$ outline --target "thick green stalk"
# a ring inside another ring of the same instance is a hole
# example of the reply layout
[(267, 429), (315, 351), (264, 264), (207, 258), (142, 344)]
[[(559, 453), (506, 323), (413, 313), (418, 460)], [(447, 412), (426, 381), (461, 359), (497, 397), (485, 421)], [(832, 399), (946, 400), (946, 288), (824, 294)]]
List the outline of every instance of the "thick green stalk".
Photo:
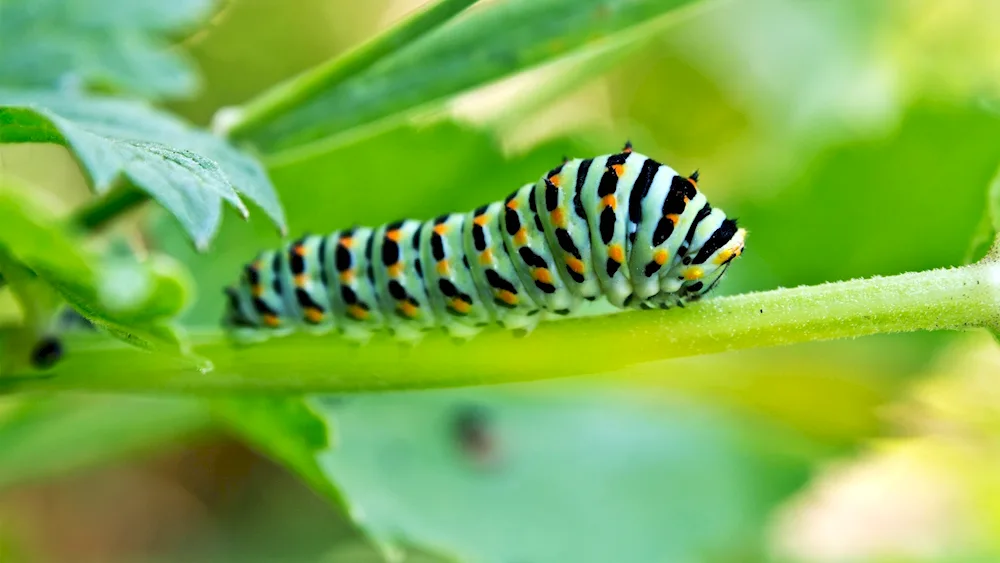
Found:
[(238, 121), (231, 126), (227, 133), (230, 138), (239, 139), (261, 124), (271, 121), (276, 116), (298, 106), (318, 93), (325, 91), (370, 67), (381, 59), (440, 25), (475, 2), (477, 0), (441, 0), (427, 9), (415, 14), (386, 33), (380, 34), (350, 51), (275, 87), (254, 99), (240, 110)]
[(129, 186), (122, 186), (112, 191), (107, 195), (80, 209), (73, 215), (73, 223), (81, 229), (91, 231), (99, 230), (124, 214), (136, 208), (150, 199), (146, 193)]
[(74, 389), (139, 392), (219, 392), (270, 391), (352, 392), (492, 384), (608, 372), (636, 364), (684, 356), (894, 332), (997, 327), (1000, 308), (1000, 264), (986, 262), (955, 268), (754, 293), (708, 300), (670, 311), (641, 311), (544, 323), (527, 338), (515, 338), (510, 331), (490, 330), (466, 343), (457, 345), (442, 334), (432, 334), (416, 347), (404, 347), (383, 336), (360, 348), (335, 335), (320, 336), (297, 334), (243, 347), (234, 347), (216, 331), (195, 335), (195, 352), (211, 359), (216, 369), (202, 374), (175, 360), (155, 356), (112, 342), (68, 342), (66, 359), (46, 378), (26, 378), (10, 382), (11, 387), (55, 390)]

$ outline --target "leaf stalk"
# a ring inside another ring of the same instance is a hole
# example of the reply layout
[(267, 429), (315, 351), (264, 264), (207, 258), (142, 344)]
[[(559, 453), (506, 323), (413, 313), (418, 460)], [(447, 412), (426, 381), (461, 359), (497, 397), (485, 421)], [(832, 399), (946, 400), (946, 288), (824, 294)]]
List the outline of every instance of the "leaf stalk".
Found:
[(269, 123), (277, 116), (299, 106), (319, 93), (323, 92), (366, 70), (379, 61), (448, 20), (475, 2), (477, 0), (441, 0), (429, 8), (413, 15), (386, 33), (380, 34), (349, 51), (301, 74), (263, 93), (238, 110), (235, 119), (219, 133), (235, 140), (243, 139), (263, 124)]
[(156, 393), (313, 392), (357, 392), (495, 384), (610, 372), (633, 365), (687, 356), (897, 332), (1000, 327), (1000, 264), (989, 259), (967, 266), (766, 291), (712, 299), (668, 311), (636, 311), (544, 323), (528, 337), (518, 339), (509, 331), (491, 328), (467, 343), (457, 344), (443, 334), (431, 334), (416, 346), (406, 347), (381, 334), (362, 347), (334, 335), (293, 334), (250, 345), (236, 346), (217, 329), (193, 334), (194, 352), (211, 360), (215, 368), (206, 374), (189, 368), (191, 364), (137, 350), (109, 340), (68, 341), (66, 359), (43, 378), (27, 374), (21, 378), (4, 380), (12, 388)]

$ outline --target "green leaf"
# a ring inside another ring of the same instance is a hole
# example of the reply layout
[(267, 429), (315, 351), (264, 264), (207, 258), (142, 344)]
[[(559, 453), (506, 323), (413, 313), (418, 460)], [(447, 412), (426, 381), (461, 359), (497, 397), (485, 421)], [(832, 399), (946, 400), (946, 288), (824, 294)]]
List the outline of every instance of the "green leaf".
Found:
[(810, 162), (808, 167), (777, 194), (768, 195), (767, 172), (748, 174), (740, 180), (747, 199), (725, 207), (750, 228), (746, 261), (731, 270), (728, 286), (744, 290), (815, 283), (863, 276), (882, 275), (962, 264), (984, 208), (984, 187), (990, 184), (1000, 161), (1000, 118), (976, 105), (917, 103), (905, 112), (898, 127), (888, 137), (862, 138), (832, 148)]
[[(568, 511), (573, 503), (594, 503), (594, 517), (654, 524), (663, 520), (661, 511), (676, 518), (700, 498), (730, 515), (747, 508), (763, 511), (739, 524), (757, 530), (772, 504), (751, 502), (740, 491), (758, 493), (777, 481), (776, 500), (793, 488), (800, 471), (831, 454), (841, 454), (880, 432), (884, 423), (877, 414), (911, 379), (885, 380), (883, 376), (909, 372), (891, 364), (846, 360), (836, 352), (846, 347), (826, 345), (828, 358), (820, 367), (813, 363), (817, 349), (805, 350), (797, 355), (767, 351), (671, 361), (612, 374), (600, 381), (496, 387), (490, 389), (309, 398), (311, 409), (284, 398), (269, 407), (266, 400), (238, 398), (226, 405), (227, 419), (257, 448), (267, 452), (341, 505), (346, 497), (348, 512), (366, 532), (382, 542), (383, 552), (395, 552), (393, 541), (469, 557), (457, 546), (483, 541), (484, 528), (520, 533), (521, 506), (557, 506)], [(606, 494), (619, 497), (628, 472), (655, 464), (645, 475), (650, 479), (661, 470), (666, 481), (677, 465), (688, 467), (685, 478), (661, 484), (671, 490), (691, 490), (683, 495), (683, 506), (653, 506), (641, 517), (641, 495), (632, 490), (627, 511), (593, 502), (588, 480), (617, 487)], [(467, 442), (464, 448), (456, 435), (454, 413), (468, 406), (486, 408), (487, 440)], [(574, 531), (563, 528), (561, 513), (540, 529), (554, 533), (553, 543), (570, 543), (577, 550), (593, 549), (593, 543), (563, 542)], [(671, 541), (674, 534), (687, 538), (693, 531), (670, 520), (644, 542)], [(702, 472), (690, 468), (704, 460), (707, 450), (722, 456), (746, 454), (752, 461), (733, 460)], [(316, 416), (327, 420), (329, 448), (316, 428)], [(533, 536), (529, 548), (544, 549), (545, 536)], [(743, 486), (726, 486), (739, 473), (749, 483)], [(627, 552), (608, 560), (643, 560)], [(666, 436), (698, 443), (690, 449)], [(518, 497), (496, 500), (516, 487)], [(711, 527), (709, 517), (695, 524), (699, 529)], [(558, 447), (571, 443), (572, 452)]]
[(236, 192), (242, 193), (257, 203), (282, 230), (285, 224), (283, 211), (264, 170), (251, 158), (210, 134), (195, 129), (142, 103), (111, 98), (78, 96), (51, 92), (0, 90), (0, 142), (51, 142), (63, 144), (74, 153), (89, 176), (96, 192), (104, 194), (122, 177), (147, 193), (174, 215), (200, 248), (206, 247), (220, 225), (222, 200), (228, 202), (246, 216), (248, 212)]
[(19, 87), (46, 88), (75, 84), (137, 94), (147, 98), (174, 97), (192, 94), (200, 84), (197, 73), (186, 56), (169, 45), (167, 35), (193, 28), (211, 10), (214, 0), (184, 0), (169, 2), (157, 0), (86, 0), (70, 2), (59, 0), (0, 0), (0, 84)]
[(337, 428), (338, 444), (318, 456), (325, 473), (342, 489), (355, 522), (383, 543), (403, 543), (453, 555), (462, 561), (652, 561), (755, 560), (762, 554), (767, 514), (806, 480), (810, 464), (824, 453), (782, 429), (749, 418), (673, 399), (655, 399), (604, 387), (522, 387), (397, 394), (358, 397), (341, 404), (314, 398), (315, 409)]
[(986, 207), (979, 224), (973, 236), (966, 259), (966, 264), (985, 257), (994, 244), (1000, 231), (1000, 169), (993, 178), (988, 187), (986, 197)]
[(67, 230), (62, 227), (40, 198), (31, 196), (28, 187), (14, 184), (8, 180), (0, 184), (0, 242), (13, 257), (36, 271), (59, 271), (68, 278), (77, 278), (82, 283), (91, 283), (94, 277), (85, 252)]
[(993, 223), (990, 211), (988, 210), (983, 214), (970, 242), (964, 263), (972, 263), (987, 256), (995, 241), (998, 233)]
[(38, 397), (16, 400), (8, 397), (0, 405), (0, 488), (4, 489), (27, 482), (37, 482), (58, 475), (162, 448), (165, 442), (186, 440), (210, 426), (211, 418), (206, 409), (198, 402), (189, 400), (64, 395), (56, 397)]
[[(385, 563), (399, 560), (395, 552), (379, 551), (368, 544), (358, 541), (339, 545), (323, 556), (317, 563), (340, 563), (344, 562), (359, 563)], [(406, 563), (457, 563), (453, 560), (425, 553), (417, 552), (408, 550), (405, 556)]]
[[(306, 88), (310, 84), (325, 85), (318, 77), (308, 75), (295, 79), (309, 92), (298, 96), (299, 104), (272, 112), (255, 106), (248, 126), (236, 125), (232, 130), (232, 137), (251, 142), (264, 152), (276, 152), (319, 140), (358, 127), (403, 114), (458, 93), (482, 85), (585, 48), (597, 46), (619, 34), (633, 31), (693, 1), (688, 0), (514, 0), (488, 4), (425, 35), (362, 72), (329, 88)], [(255, 118), (258, 113), (267, 113), (267, 120)], [(294, 85), (285, 85), (283, 90), (295, 90)]]
[[(169, 321), (181, 311), (186, 302), (189, 282), (183, 270), (177, 263), (162, 256), (154, 258), (141, 265), (118, 258), (101, 266), (43, 204), (29, 196), (28, 188), (8, 185), (0, 186), (0, 252), (30, 271), (30, 275), (7, 276), (11, 284), (26, 287), (41, 283), (53, 289), (78, 311), (100, 327), (119, 338), (146, 349), (181, 352), (183, 347)], [(18, 292), (23, 295), (39, 292), (32, 290)], [(30, 310), (35, 304), (26, 302), (24, 308)]]
[(323, 474), (314, 456), (314, 452), (324, 448), (330, 443), (327, 426), (309, 407), (306, 403), (296, 396), (244, 396), (234, 395), (226, 398), (213, 399), (211, 405), (213, 412), (220, 417), (235, 431), (268, 455), (285, 463), (317, 491), (321, 491), (331, 500), (339, 502), (339, 494)]

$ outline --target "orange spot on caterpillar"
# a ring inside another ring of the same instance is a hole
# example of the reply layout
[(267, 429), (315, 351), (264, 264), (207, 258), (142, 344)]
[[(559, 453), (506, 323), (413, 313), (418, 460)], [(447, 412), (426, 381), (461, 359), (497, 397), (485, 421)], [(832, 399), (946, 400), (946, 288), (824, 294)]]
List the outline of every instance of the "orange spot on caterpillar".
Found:
[(346, 248), (350, 249), (353, 245), (353, 241), (352, 237), (347, 236), (340, 238), (340, 244)]
[(611, 166), (611, 169), (613, 169), (615, 173), (619, 178), (623, 176), (624, 172), (624, 166), (620, 164), (616, 164)]
[(495, 295), (499, 299), (510, 305), (515, 305), (518, 303), (518, 299), (517, 295), (513, 293), (508, 290), (497, 290)]
[(553, 184), (555, 187), (560, 188), (561, 186), (561, 174), (557, 174), (552, 176), (548, 177), (549, 182)]
[(354, 270), (347, 270), (340, 273), (339, 278), (342, 283), (346, 284), (352, 282), (354, 278)]
[(479, 263), (484, 266), (492, 264), (493, 260), (493, 254), (491, 249), (488, 248), (482, 252), (479, 256)]
[(528, 241), (527, 232), (526, 228), (522, 227), (514, 236), (514, 241), (520, 246), (526, 245)]
[(699, 279), (703, 276), (704, 273), (701, 267), (696, 266), (692, 266), (685, 270), (684, 275), (685, 279), (691, 281)]
[(348, 315), (357, 320), (364, 320), (368, 318), (369, 312), (359, 305), (354, 304), (347, 307), (347, 311)]
[(436, 265), (436, 269), (439, 275), (444, 276), (448, 275), (450, 268), (449, 261), (446, 259), (439, 261)]
[(489, 215), (485, 213), (474, 217), (474, 224), (485, 227), (488, 223), (490, 219)]
[(263, 320), (266, 325), (273, 328), (280, 326), (281, 322), (279, 318), (276, 315), (268, 314), (263, 315)]
[(309, 281), (309, 276), (306, 274), (299, 274), (294, 276), (294, 284), (298, 287), (304, 287)]
[(471, 305), (465, 301), (457, 297), (451, 299), (450, 304), (451, 308), (460, 313), (467, 313), (471, 309)]
[(510, 209), (515, 210), (517, 209), (519, 204), (517, 199), (511, 199), (510, 201), (506, 203), (506, 206)]
[(433, 229), (436, 234), (440, 235), (444, 235), (448, 233), (449, 228), (447, 224), (442, 223), (442, 224), (435, 225)]
[(264, 289), (263, 285), (258, 284), (253, 286), (251, 292), (254, 297), (260, 297), (264, 294)]
[(300, 244), (301, 245), (296, 245), (294, 248), (294, 252), (298, 255), (303, 257), (307, 254), (307, 250), (305, 246)]
[(735, 248), (726, 249), (720, 252), (719, 254), (713, 261), (715, 264), (720, 265), (731, 259), (731, 258), (740, 256), (744, 247), (740, 246)]
[(667, 259), (668, 259), (669, 255), (668, 251), (662, 249), (655, 252), (653, 256), (654, 262), (661, 266), (666, 263)]
[(537, 281), (544, 283), (552, 283), (552, 276), (550, 271), (546, 268), (535, 268), (532, 272), (532, 278)]
[(401, 231), (397, 229), (395, 230), (391, 230), (386, 233), (386, 237), (395, 242), (399, 242), (401, 235)]
[(403, 315), (411, 319), (416, 317), (419, 312), (419, 308), (408, 300), (398, 302), (397, 308)]
[(387, 271), (390, 277), (396, 278), (401, 276), (403, 272), (403, 263), (401, 261), (387, 267)]
[(617, 262), (622, 263), (624, 260), (624, 252), (622, 246), (618, 244), (613, 244), (608, 247), (608, 253), (609, 257)]
[(313, 307), (308, 307), (304, 309), (304, 314), (307, 320), (313, 323), (318, 323), (322, 321), (324, 317), (323, 311), (317, 308)]
[(565, 255), (565, 262), (568, 267), (573, 271), (579, 274), (583, 274), (585, 270), (585, 265), (583, 261), (569, 254)]
[(566, 218), (564, 210), (560, 207), (558, 207), (551, 212), (550, 216), (553, 224), (560, 227), (564, 227), (565, 225)]
[(609, 207), (616, 210), (617, 205), (617, 201), (615, 196), (612, 194), (606, 196), (602, 198), (601, 202), (605, 207)]
[(675, 214), (669, 214), (664, 217), (668, 219), (676, 226), (678, 224), (679, 220), (679, 215)]

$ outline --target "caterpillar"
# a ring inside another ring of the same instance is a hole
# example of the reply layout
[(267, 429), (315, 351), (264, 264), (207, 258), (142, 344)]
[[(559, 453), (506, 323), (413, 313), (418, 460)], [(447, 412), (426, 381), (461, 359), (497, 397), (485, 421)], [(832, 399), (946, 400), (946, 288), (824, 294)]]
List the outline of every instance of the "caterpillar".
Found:
[(584, 302), (603, 298), (618, 308), (667, 308), (700, 298), (717, 284), (733, 260), (743, 252), (746, 231), (719, 209), (712, 207), (697, 187), (698, 171), (685, 178), (669, 167), (639, 153), (627, 142), (621, 152), (587, 159), (568, 159), (533, 183), (526, 184), (501, 201), (488, 204), (467, 213), (451, 213), (426, 221), (405, 219), (374, 228), (356, 227), (323, 236), (307, 235), (278, 250), (264, 251), (245, 267), (237, 285), (225, 288), (228, 301), (223, 323), (230, 328), (289, 330), (304, 327), (320, 331), (336, 329), (348, 338), (364, 342), (377, 330), (388, 329), (398, 340), (414, 342), (431, 329), (442, 327), (453, 336), (465, 340), (493, 322), (526, 335), (542, 317), (569, 315)]

